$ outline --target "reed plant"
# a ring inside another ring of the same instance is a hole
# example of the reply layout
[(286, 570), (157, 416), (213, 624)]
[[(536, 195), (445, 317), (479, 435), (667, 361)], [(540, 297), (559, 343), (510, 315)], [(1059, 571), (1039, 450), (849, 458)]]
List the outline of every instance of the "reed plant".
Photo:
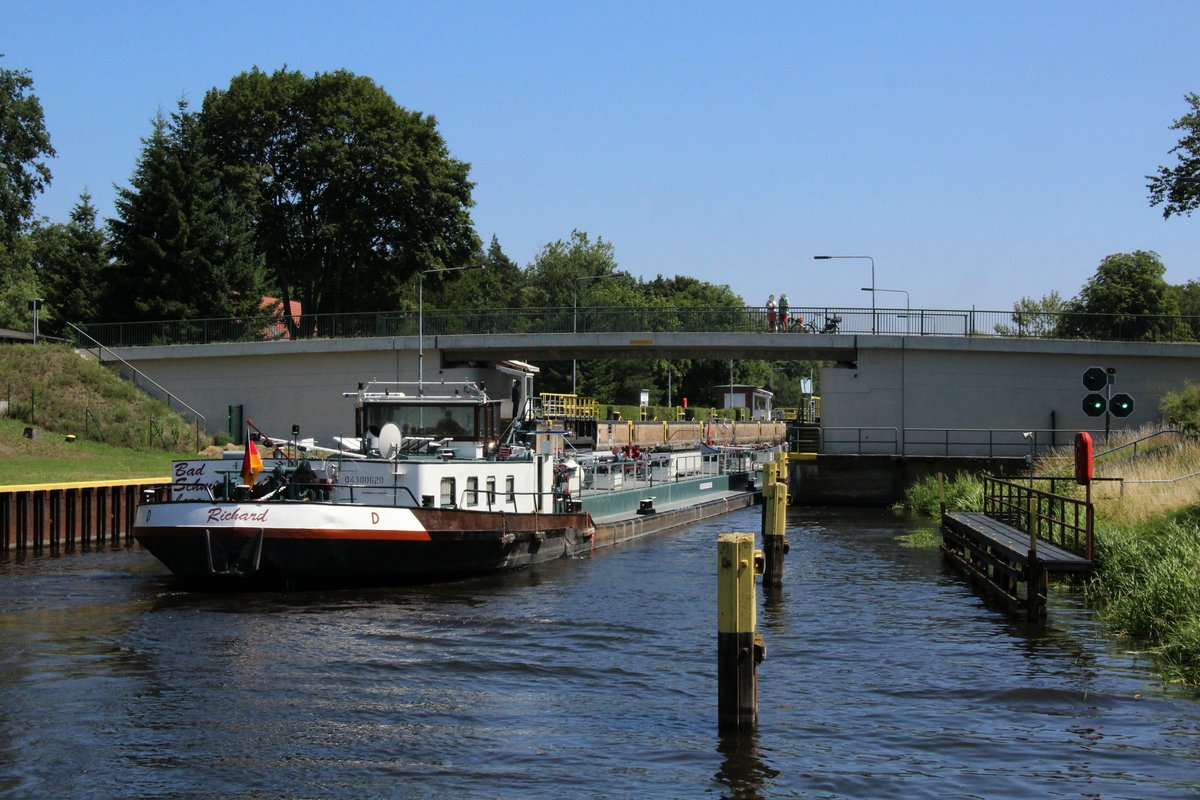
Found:
[(960, 472), (947, 480), (934, 476), (925, 478), (906, 489), (904, 500), (892, 506), (895, 511), (937, 518), (940, 518), (940, 506), (944, 495), (947, 510), (958, 511), (981, 511), (983, 507), (983, 484), (981, 476)]
[(1183, 510), (1150, 517), (1135, 523), (1102, 523), (1096, 537), (1096, 568), (1085, 584), (1085, 595), (1098, 608), (1104, 621), (1117, 633), (1149, 644), (1169, 676), (1190, 683), (1200, 682), (1200, 505)]

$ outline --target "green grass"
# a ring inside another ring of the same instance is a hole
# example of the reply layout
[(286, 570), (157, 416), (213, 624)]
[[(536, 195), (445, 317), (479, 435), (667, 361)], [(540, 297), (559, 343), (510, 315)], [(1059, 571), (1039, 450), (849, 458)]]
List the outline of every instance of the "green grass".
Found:
[(901, 546), (922, 549), (935, 549), (940, 547), (942, 543), (942, 535), (940, 530), (935, 528), (920, 528), (910, 533), (897, 536), (896, 540)]
[(64, 434), (44, 431), (38, 439), (28, 439), (23, 436), (25, 425), (22, 421), (0, 420), (0, 485), (31, 484), (124, 479), (168, 476), (172, 459), (182, 458), (182, 454), (143, 448), (124, 448), (81, 439), (68, 443)]
[(1200, 505), (1133, 524), (1101, 526), (1096, 535), (1096, 569), (1084, 588), (1089, 601), (1098, 607), (1105, 622), (1117, 633), (1150, 644), (1168, 676), (1192, 684), (1200, 683)]

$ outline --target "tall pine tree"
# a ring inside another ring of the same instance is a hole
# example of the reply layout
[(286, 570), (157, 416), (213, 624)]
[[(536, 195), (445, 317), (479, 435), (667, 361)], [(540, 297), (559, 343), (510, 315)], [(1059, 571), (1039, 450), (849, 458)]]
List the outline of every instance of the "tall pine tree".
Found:
[(250, 315), (258, 310), (263, 288), (262, 260), (255, 252), (247, 215), (223, 188), (204, 147), (202, 131), (194, 114), (189, 113), (185, 102), (180, 102), (178, 110), (168, 119), (160, 113), (155, 119), (129, 187), (120, 189), (116, 201), (117, 217), (109, 222), (116, 268), (107, 314), (113, 319), (192, 319)]
[(38, 226), (33, 233), (34, 261), (46, 301), (41, 317), (44, 330), (64, 336), (68, 334), (67, 322), (95, 322), (100, 304), (100, 292), (108, 264), (107, 244), (103, 231), (97, 227), (97, 213), (86, 190), (73, 208), (68, 223)]

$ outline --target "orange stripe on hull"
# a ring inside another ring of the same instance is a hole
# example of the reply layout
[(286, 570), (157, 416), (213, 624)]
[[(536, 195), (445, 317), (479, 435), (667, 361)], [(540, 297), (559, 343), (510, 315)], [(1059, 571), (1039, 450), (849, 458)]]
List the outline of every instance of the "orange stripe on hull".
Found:
[[(265, 539), (286, 540), (374, 541), (407, 541), (430, 542), (432, 538), (427, 531), (403, 530), (304, 529), (280, 528), (276, 529), (263, 529)], [(192, 538), (203, 534), (204, 528), (192, 527), (138, 527), (135, 531), (135, 537), (158, 538)], [(259, 529), (244, 527), (230, 528), (218, 527), (210, 530), (213, 535), (250, 539), (257, 535)]]

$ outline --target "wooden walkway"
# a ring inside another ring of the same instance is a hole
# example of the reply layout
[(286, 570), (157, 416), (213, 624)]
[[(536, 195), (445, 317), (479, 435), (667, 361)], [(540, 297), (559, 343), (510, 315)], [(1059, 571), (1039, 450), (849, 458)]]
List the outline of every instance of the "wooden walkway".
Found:
[(1090, 502), (1037, 490), (1032, 487), (989, 477), (985, 479), (985, 512), (942, 512), (943, 554), (971, 580), (1013, 613), (1022, 613), (1030, 620), (1041, 620), (1046, 614), (1046, 595), (1049, 574), (1086, 574), (1092, 567), (1092, 534), (1094, 513)]

